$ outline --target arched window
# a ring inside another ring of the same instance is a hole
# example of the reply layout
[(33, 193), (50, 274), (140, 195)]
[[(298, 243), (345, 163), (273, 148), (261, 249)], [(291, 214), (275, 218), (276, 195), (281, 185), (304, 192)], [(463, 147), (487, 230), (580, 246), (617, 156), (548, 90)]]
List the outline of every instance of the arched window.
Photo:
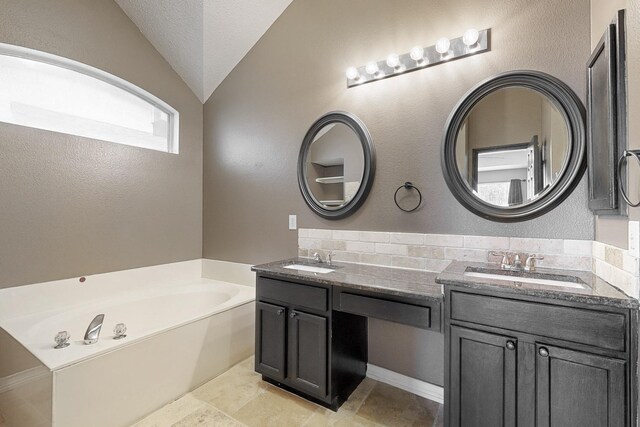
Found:
[(165, 102), (144, 90), (120, 78), (93, 67), (65, 58), (26, 48), (0, 43), (0, 121), (13, 124), (167, 152), (178, 154), (179, 113)]

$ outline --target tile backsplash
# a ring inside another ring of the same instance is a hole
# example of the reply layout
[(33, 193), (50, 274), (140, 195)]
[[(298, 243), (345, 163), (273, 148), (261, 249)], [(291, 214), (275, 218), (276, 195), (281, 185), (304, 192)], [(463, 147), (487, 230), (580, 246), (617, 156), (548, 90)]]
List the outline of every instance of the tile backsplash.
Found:
[(538, 261), (539, 266), (549, 268), (559, 268), (573, 270), (592, 271), (603, 279), (624, 291), (631, 296), (638, 298), (640, 276), (638, 232), (638, 222), (629, 225), (629, 250), (624, 249), (589, 240), (544, 239), (483, 236), (358, 231), (344, 230), (308, 229), (300, 228), (298, 234), (298, 254), (302, 257), (311, 257), (316, 251), (324, 256), (331, 250), (335, 261), (360, 263), (440, 272), (445, 269), (452, 260), (463, 260), (481, 262), (499, 262), (501, 257), (492, 255), (490, 251), (506, 251), (524, 254), (535, 254), (544, 256), (544, 260)]

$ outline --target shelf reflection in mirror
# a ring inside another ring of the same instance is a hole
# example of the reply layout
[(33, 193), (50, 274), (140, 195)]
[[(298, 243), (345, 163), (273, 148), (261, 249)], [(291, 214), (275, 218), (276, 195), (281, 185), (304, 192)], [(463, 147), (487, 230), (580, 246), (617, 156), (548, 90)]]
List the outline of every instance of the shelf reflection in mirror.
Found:
[(551, 99), (538, 91), (522, 87), (504, 87), (489, 94), (480, 100), (465, 117), (456, 139), (456, 162), (460, 175), (474, 195), (486, 203), (501, 207), (525, 205), (535, 200), (554, 184), (560, 175), (568, 159), (569, 149), (569, 130), (562, 114)]
[(318, 215), (333, 219), (342, 218), (352, 213), (363, 203), (372, 183), (375, 166), (375, 158), (372, 140), (364, 124), (352, 114), (338, 111), (325, 114), (312, 125), (304, 138), (299, 155), (298, 168), (298, 182), (305, 201)]
[(307, 184), (313, 196), (325, 209), (336, 210), (350, 202), (357, 192), (360, 186), (364, 170), (364, 160), (363, 149), (358, 137), (349, 126), (342, 123), (329, 123), (318, 131), (310, 146), (309, 153), (307, 157)]

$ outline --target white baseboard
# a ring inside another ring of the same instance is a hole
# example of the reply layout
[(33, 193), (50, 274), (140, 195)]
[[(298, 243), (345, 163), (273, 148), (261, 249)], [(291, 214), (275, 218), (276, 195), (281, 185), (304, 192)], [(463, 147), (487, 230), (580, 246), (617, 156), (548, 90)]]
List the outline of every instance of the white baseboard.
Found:
[(50, 373), (50, 371), (44, 366), (37, 366), (8, 376), (0, 378), (0, 394), (12, 390), (21, 386), (22, 384), (39, 379)]
[(368, 364), (366, 376), (377, 381), (385, 383), (425, 398), (442, 404), (444, 400), (444, 391), (443, 387), (397, 373), (375, 365)]

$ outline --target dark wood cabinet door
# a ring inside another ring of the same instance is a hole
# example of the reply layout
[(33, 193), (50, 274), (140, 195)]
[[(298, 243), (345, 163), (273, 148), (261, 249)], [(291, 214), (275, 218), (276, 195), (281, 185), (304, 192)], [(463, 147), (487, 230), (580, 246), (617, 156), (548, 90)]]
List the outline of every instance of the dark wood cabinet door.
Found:
[(289, 315), (289, 358), (288, 368), (290, 385), (304, 392), (324, 399), (327, 393), (327, 382), (328, 370), (327, 347), (328, 336), (327, 331), (327, 319), (323, 317), (292, 310)]
[(285, 308), (280, 306), (261, 302), (256, 302), (256, 331), (255, 366), (256, 371), (276, 380), (284, 380), (286, 376), (286, 321), (287, 317)]
[(536, 387), (537, 391), (536, 408), (537, 427), (621, 427), (626, 425), (625, 382), (625, 361), (613, 358), (555, 347), (538, 343), (536, 347)]
[(450, 325), (449, 373), (448, 427), (510, 427), (516, 425), (516, 399), (517, 341), (513, 338)]

